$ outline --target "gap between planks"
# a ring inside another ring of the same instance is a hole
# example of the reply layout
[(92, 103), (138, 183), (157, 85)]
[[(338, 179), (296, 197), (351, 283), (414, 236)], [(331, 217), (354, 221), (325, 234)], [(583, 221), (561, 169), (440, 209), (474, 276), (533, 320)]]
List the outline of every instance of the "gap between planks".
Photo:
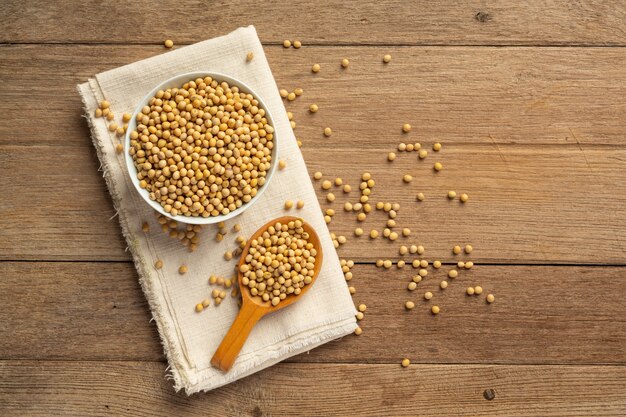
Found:
[[(626, 44), (609, 42), (602, 44), (571, 42), (558, 42), (543, 44), (526, 44), (504, 43), (482, 44), (484, 43), (439, 43), (435, 42), (395, 43), (355, 42), (334, 42), (330, 43), (320, 42), (308, 42), (302, 47), (362, 47), (366, 48), (373, 47), (388, 47), (392, 48), (399, 47), (468, 47), (472, 48), (476, 47), (499, 48), (569, 48), (626, 48)], [(14, 45), (53, 46), (162, 46), (163, 42), (93, 42), (79, 41), (75, 42), (67, 41), (50, 41), (46, 42), (36, 41), (0, 41), (0, 46), (10, 46)], [(275, 46), (283, 47), (281, 42), (260, 42), (264, 47)], [(192, 45), (195, 43), (175, 43), (174, 48)]]
[[(431, 362), (420, 362), (411, 358), (411, 367), (424, 367), (433, 366), (444, 367), (477, 366), (512, 367), (570, 367), (574, 368), (579, 367), (609, 367), (618, 368), (622, 367), (626, 368), (626, 363), (581, 362), (552, 362), (548, 363), (534, 362), (519, 362), (507, 361), (494, 363), (472, 362), (437, 361)], [(20, 358), (0, 357), (0, 362), (29, 362), (45, 364), (48, 363), (91, 363), (95, 364), (120, 363), (161, 364), (168, 364), (167, 359), (163, 358), (159, 360), (128, 358), (77, 359), (65, 358)], [(305, 362), (292, 359), (295, 357), (289, 357), (278, 363), (302, 366), (324, 366), (359, 365), (371, 367), (382, 366), (398, 366), (400, 361), (380, 361), (376, 362), (366, 361), (324, 361), (310, 360)], [(306, 352), (299, 355), (306, 355)]]
[[(620, 263), (531, 263), (480, 263), (474, 262), (474, 266), (487, 267), (516, 266), (527, 267), (608, 267), (619, 268), (626, 267), (626, 264)], [(87, 260), (57, 259), (0, 259), (0, 263), (75, 263), (98, 264), (96, 263), (111, 264), (132, 264), (135, 262), (131, 260), (102, 259), (104, 260), (89, 259)], [(354, 265), (375, 265), (376, 260), (366, 261), (354, 261)], [(450, 266), (458, 264), (457, 262), (440, 261), (442, 266)], [(399, 255), (391, 261), (402, 259), (406, 261), (408, 260)], [(348, 257), (339, 256), (339, 259), (347, 259)], [(408, 271), (411, 267), (408, 263), (406, 267)], [(414, 256), (414, 258), (420, 258), (420, 256)], [(391, 269), (396, 269), (392, 267)]]

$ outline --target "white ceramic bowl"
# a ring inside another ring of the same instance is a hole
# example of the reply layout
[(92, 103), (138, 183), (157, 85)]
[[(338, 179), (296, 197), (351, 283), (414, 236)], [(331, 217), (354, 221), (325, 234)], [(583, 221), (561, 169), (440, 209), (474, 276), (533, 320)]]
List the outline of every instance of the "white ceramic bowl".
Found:
[(205, 217), (199, 216), (172, 215), (166, 212), (160, 204), (150, 198), (148, 191), (140, 187), (136, 169), (132, 157), (129, 153), (130, 143), (130, 134), (136, 127), (136, 116), (157, 92), (169, 88), (180, 87), (188, 81), (209, 76), (220, 82), (225, 81), (230, 85), (239, 87), (241, 91), (252, 94), (259, 102), (261, 108), (265, 109), (265, 116), (272, 127), (276, 127), (270, 112), (263, 99), (243, 82), (223, 74), (207, 71), (200, 71), (180, 74), (165, 81), (158, 85), (143, 98), (136, 108), (129, 123), (125, 138), (124, 151), (127, 170), (131, 180), (137, 191), (146, 202), (156, 211), (169, 218), (188, 224), (213, 224), (233, 218), (252, 206), (262, 195), (272, 179), (277, 163), (278, 145), (276, 128), (274, 133), (271, 165), (264, 184), (259, 188), (257, 193), (251, 200), (235, 210), (225, 215)]

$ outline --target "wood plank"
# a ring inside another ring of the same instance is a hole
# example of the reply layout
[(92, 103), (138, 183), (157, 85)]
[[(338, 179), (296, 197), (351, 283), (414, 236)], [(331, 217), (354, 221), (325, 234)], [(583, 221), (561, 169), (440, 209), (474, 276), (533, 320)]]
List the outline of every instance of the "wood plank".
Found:
[[(398, 202), (401, 206), (396, 219), (398, 233), (407, 226), (412, 234), (392, 242), (381, 237), (373, 240), (365, 236), (358, 238), (353, 235), (355, 228), (376, 229), (382, 235), (388, 215), (375, 209), (364, 222), (357, 222), (355, 213), (347, 213), (342, 209), (345, 201), (357, 202), (358, 192), (352, 192), (348, 198), (338, 189), (333, 190), (338, 196), (334, 203), (325, 202), (326, 193), (317, 182), (316, 187), (323, 208), (333, 208), (337, 213), (329, 226), (330, 230), (348, 237), (348, 242), (340, 250), (341, 255), (361, 261), (397, 256), (399, 245), (423, 244), (428, 258), (439, 257), (448, 258), (454, 245), (472, 244), (475, 248), (471, 258), (483, 263), (609, 263), (624, 264), (626, 260), (626, 229), (620, 226), (626, 223), (626, 195), (617, 195), (612, 191), (626, 187), (626, 155), (612, 147), (582, 151), (576, 146), (545, 146), (538, 148), (515, 145), (497, 146), (444, 144), (445, 149), (420, 162), (415, 152), (400, 154), (393, 163), (385, 162), (387, 150), (359, 152), (359, 170), (349, 163), (328, 163), (350, 149), (325, 150), (305, 148), (304, 152), (310, 171), (320, 170), (332, 179), (337, 175), (358, 189), (360, 172), (369, 171), (377, 183), (370, 196), (374, 204), (379, 201)], [(447, 199), (448, 190), (469, 194), (470, 200), (465, 204)], [(432, 167), (435, 160), (443, 163), (445, 169), (437, 174)], [(404, 173), (412, 175), (414, 179), (409, 185), (402, 181)], [(424, 192), (424, 202), (416, 202), (417, 192)]]
[[(337, 200), (331, 204), (325, 202), (326, 192), (316, 183), (317, 192), (323, 208), (332, 207), (337, 212), (330, 226), (331, 231), (348, 236), (348, 242), (340, 250), (341, 255), (358, 261), (373, 261), (378, 258), (395, 256), (400, 245), (421, 244), (426, 247), (428, 256), (447, 256), (454, 245), (469, 243), (475, 245), (474, 260), (483, 263), (527, 263), (626, 264), (626, 195), (618, 191), (626, 188), (626, 150), (613, 147), (591, 147), (582, 151), (576, 146), (553, 146), (531, 147), (523, 145), (460, 145), (444, 143), (444, 150), (419, 162), (415, 152), (400, 154), (392, 164), (386, 162), (387, 147), (356, 150), (335, 144), (332, 149), (312, 146), (303, 149), (311, 173), (319, 169), (330, 178), (341, 177), (356, 189), (348, 196), (336, 188)], [(0, 193), (8, 197), (0, 203), (0, 223), (7, 239), (0, 240), (0, 259), (128, 260), (125, 246), (114, 213), (91, 146), (64, 147), (63, 165), (49, 155), (56, 150), (51, 147), (4, 146), (0, 156), (0, 169), (4, 177), (12, 180), (0, 183)], [(397, 219), (398, 228), (409, 227), (412, 235), (394, 242), (381, 238), (353, 237), (354, 228), (377, 229), (381, 234), (387, 220), (386, 215), (375, 210), (364, 223), (357, 222), (354, 213), (345, 213), (342, 208), (345, 201), (357, 202), (360, 173), (367, 170), (371, 172), (376, 183), (371, 196), (372, 202), (389, 201), (401, 203)], [(470, 200), (466, 205), (446, 199), (448, 190), (468, 193)], [(34, 183), (30, 176), (20, 175), (24, 167), (36, 167), (38, 181)], [(431, 165), (437, 160), (444, 164), (445, 170), (435, 174)], [(402, 182), (405, 172), (416, 178), (409, 185)], [(424, 192), (426, 201), (419, 203), (415, 200), (416, 192)], [(356, 154), (358, 158), (357, 166), (344, 160)], [(210, 246), (210, 230), (204, 230), (205, 240)]]
[[(626, 306), (622, 301), (626, 290), (626, 268), (607, 267), (491, 266), (480, 265), (464, 272), (443, 291), (437, 288), (449, 268), (431, 272), (412, 294), (405, 287), (415, 273), (412, 268), (381, 270), (371, 265), (356, 265), (351, 283), (356, 289), (355, 304), (367, 304), (362, 335), (347, 337), (291, 359), (296, 362), (397, 363), (405, 356), (418, 363), (585, 364), (593, 363), (622, 364), (626, 362)], [(155, 325), (150, 323), (148, 309), (131, 263), (72, 263), (0, 262), (0, 269), (0, 335), (0, 359), (109, 360), (164, 360)], [(481, 285), (485, 292), (481, 297), (464, 295), (468, 285)], [(439, 316), (433, 317), (428, 310), (433, 303), (442, 307)], [(488, 293), (496, 294), (496, 303), (487, 306), (484, 296)], [(406, 300), (415, 300), (416, 308), (410, 312), (403, 309)], [(421, 298), (426, 290), (435, 294), (431, 303)]]
[[(336, 133), (331, 143), (357, 144), (360, 148), (396, 144), (400, 139), (400, 125), (411, 122), (415, 140), (438, 138), (447, 143), (518, 144), (602, 144), (623, 145), (626, 134), (626, 108), (622, 99), (626, 94), (626, 55), (621, 48), (535, 48), (341, 47), (307, 47), (290, 51), (278, 46), (267, 46), (265, 50), (279, 86), (290, 90), (301, 86), (305, 95), (286, 105), (294, 114), (298, 124), (296, 131), (304, 143), (318, 146), (322, 141), (321, 130), (330, 125)], [(156, 46), (86, 46), (21, 45), (0, 47), (0, 76), (4, 87), (0, 92), (0, 111), (11, 123), (0, 125), (0, 143), (29, 145), (48, 143), (57, 146), (74, 146), (88, 142), (86, 123), (80, 119), (81, 103), (74, 86), (96, 73), (161, 53), (164, 49)], [(352, 60), (348, 70), (339, 69), (339, 62), (344, 56)], [(312, 101), (319, 105), (320, 111), (312, 117), (307, 110)], [(322, 64), (322, 70), (317, 76), (310, 72), (311, 65), (316, 62)], [(385, 66), (380, 59), (387, 53), (393, 54), (393, 61)], [(51, 111), (41, 111), (43, 103)]]
[[(281, 364), (214, 391), (189, 397), (174, 393), (168, 381), (164, 379), (165, 367), (162, 363), (142, 362), (56, 362), (0, 361), (0, 412), (7, 415), (26, 416), (59, 414), (88, 416), (104, 414), (154, 416), (169, 415), (188, 416), (201, 414), (251, 416), (343, 416), (348, 415), (379, 416), (383, 415), (404, 416), (426, 415), (485, 416), (622, 416), (626, 411), (626, 368), (619, 366), (506, 366), (418, 365), (403, 369), (396, 365), (325, 365)], [(495, 398), (486, 401), (483, 392), (490, 389), (495, 392)], [(295, 390), (288, 387), (304, 387)]]
[[(35, 356), (39, 359), (80, 358), (85, 351), (89, 351), (89, 358), (106, 360), (112, 358), (141, 360), (145, 358), (159, 359), (164, 357), (155, 323), (151, 321), (150, 309), (141, 290), (133, 265), (129, 263), (12, 263), (1, 262), (0, 267), (0, 304), (13, 311), (0, 313), (0, 339), (1, 351), (0, 358), (27, 357)], [(29, 344), (31, 353), (23, 349)]]
[[(37, 259), (128, 260), (132, 257), (125, 250), (126, 246), (116, 214), (102, 174), (98, 169), (100, 165), (94, 149), (86, 144), (80, 149), (67, 148), (60, 159), (50, 158), (51, 152), (59, 151), (53, 147), (17, 147), (3, 146), (0, 155), (0, 176), (12, 180), (0, 182), (0, 193), (6, 193), (7, 198), (0, 199), (0, 227), (2, 231), (0, 242), (0, 259)], [(25, 173), (35, 168), (33, 158), (38, 161), (37, 185), (33, 185)]]
[(311, 3), (302, 0), (274, 2), (259, 7), (258, 3), (250, 1), (238, 2), (213, 1), (208, 3), (196, 0), (178, 4), (162, 4), (156, 7), (148, 1), (95, 3), (91, 4), (74, 0), (48, 3), (5, 1), (0, 5), (1, 42), (70, 42), (159, 43), (169, 37), (180, 43), (188, 43), (221, 35), (243, 25), (255, 24), (263, 42), (277, 43), (286, 38), (301, 40), (305, 43), (342, 44), (364, 43), (387, 44), (485, 44), (544, 45), (565, 44), (622, 45), (626, 43), (626, 33), (623, 23), (626, 18), (626, 7), (623, 1), (604, 2), (597, 0), (580, 0), (575, 3), (533, 0), (520, 3), (501, 1), (487, 3), (475, 0), (467, 2), (444, 0), (410, 3), (388, 0), (373, 2), (337, 2), (326, 1)]

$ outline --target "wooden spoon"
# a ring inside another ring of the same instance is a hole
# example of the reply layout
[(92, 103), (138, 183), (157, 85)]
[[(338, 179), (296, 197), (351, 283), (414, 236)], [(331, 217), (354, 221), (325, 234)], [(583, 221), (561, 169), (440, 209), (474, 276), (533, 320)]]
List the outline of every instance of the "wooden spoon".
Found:
[[(250, 332), (258, 320), (267, 314), (271, 313), (286, 307), (300, 299), (313, 285), (319, 273), (322, 263), (322, 248), (317, 234), (311, 226), (303, 221), (303, 228), (309, 235), (308, 241), (312, 243), (317, 252), (314, 271), (311, 283), (302, 287), (299, 295), (291, 294), (274, 306), (268, 301), (263, 301), (261, 297), (251, 295), (249, 287), (242, 284), (243, 273), (238, 272), (238, 280), (242, 295), (242, 305), (239, 313), (211, 360), (212, 365), (224, 371), (228, 371), (233, 365)], [(243, 251), (238, 265), (239, 267), (244, 263), (252, 241), (257, 238), (271, 226), (278, 222), (285, 224), (299, 219), (297, 217), (285, 216), (270, 221), (260, 228), (249, 240)]]

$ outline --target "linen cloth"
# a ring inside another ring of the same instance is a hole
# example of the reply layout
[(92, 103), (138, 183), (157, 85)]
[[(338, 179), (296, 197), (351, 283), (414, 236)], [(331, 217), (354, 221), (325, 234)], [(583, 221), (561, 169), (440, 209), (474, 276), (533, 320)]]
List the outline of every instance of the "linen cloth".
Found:
[[(157, 325), (176, 390), (184, 389), (187, 394), (210, 390), (251, 374), (287, 358), (353, 332), (356, 328), (355, 309), (317, 199), (275, 82), (254, 27), (238, 28), (228, 35), (174, 50), (151, 58), (98, 74), (87, 82), (78, 86), (101, 166), (139, 275), (139, 279)], [(203, 70), (226, 74), (244, 82), (264, 99), (274, 120), (279, 157), (288, 163), (284, 170), (276, 170), (264, 193), (252, 208), (226, 223), (229, 232), (221, 243), (215, 240), (217, 225), (205, 226), (200, 233), (201, 241), (196, 251), (191, 253), (177, 240), (163, 233), (153, 210), (141, 198), (130, 181), (122, 154), (116, 154), (115, 145), (120, 141), (107, 128), (107, 120), (93, 117), (99, 101), (105, 99), (109, 101), (117, 124), (121, 125), (121, 113), (131, 113), (146, 94), (163, 81), (180, 73)], [(253, 330), (232, 369), (226, 374), (210, 365), (210, 359), (238, 313), (237, 301), (229, 295), (219, 306), (212, 305), (199, 314), (194, 311), (194, 305), (209, 297), (212, 287), (207, 283), (210, 274), (232, 278), (236, 261), (225, 261), (222, 254), (236, 247), (235, 238), (239, 234), (247, 238), (269, 220), (288, 214), (302, 217), (315, 228), (321, 240), (324, 256), (322, 269), (313, 287), (296, 303), (262, 319)], [(282, 207), (287, 199), (305, 201), (304, 209), (286, 212)], [(189, 272), (181, 276), (177, 271), (181, 264), (187, 265)], [(152, 267), (158, 258), (165, 264), (160, 271)], [(151, 226), (148, 234), (141, 231), (144, 220)], [(235, 222), (243, 226), (240, 233), (231, 231)], [(246, 62), (247, 52), (253, 52), (254, 60)]]

